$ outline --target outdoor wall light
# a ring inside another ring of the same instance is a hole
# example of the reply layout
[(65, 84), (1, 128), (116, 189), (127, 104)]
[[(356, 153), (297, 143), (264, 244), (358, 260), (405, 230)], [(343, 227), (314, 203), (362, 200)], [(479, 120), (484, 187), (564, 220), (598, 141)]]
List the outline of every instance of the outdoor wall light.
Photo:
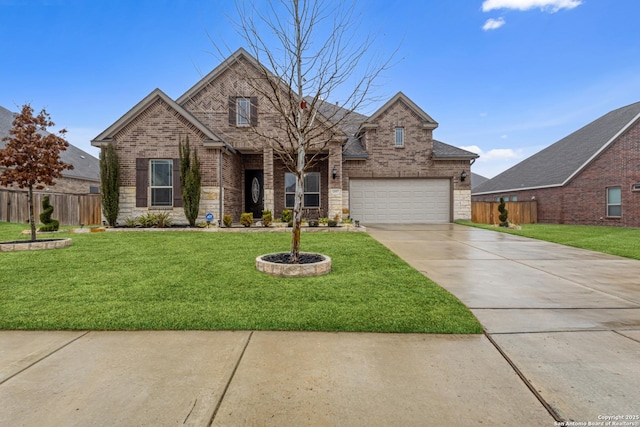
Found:
[(465, 181), (465, 180), (467, 176), (467, 174), (465, 170), (463, 170), (460, 176), (460, 178), (461, 182)]
[(337, 172), (338, 174), (337, 168), (335, 165), (332, 169), (332, 178), (335, 180), (337, 177)]

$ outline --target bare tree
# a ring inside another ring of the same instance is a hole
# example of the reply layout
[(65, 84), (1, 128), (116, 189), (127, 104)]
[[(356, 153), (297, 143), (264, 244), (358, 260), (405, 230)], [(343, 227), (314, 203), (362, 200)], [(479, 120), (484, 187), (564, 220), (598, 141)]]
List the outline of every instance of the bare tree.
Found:
[(0, 165), (6, 168), (0, 174), (0, 185), (16, 185), (20, 188), (27, 188), (29, 201), (29, 220), (31, 227), (31, 241), (36, 240), (36, 230), (35, 226), (33, 189), (42, 189), (46, 185), (54, 185), (54, 180), (62, 176), (62, 171), (66, 169), (73, 169), (73, 165), (62, 162), (60, 158), (60, 152), (66, 150), (69, 144), (64, 138), (66, 129), (59, 130), (59, 135), (48, 133), (47, 128), (55, 125), (51, 120), (49, 115), (44, 108), (37, 116), (33, 117), (33, 109), (28, 103), (22, 107), (21, 113), (15, 117), (9, 136), (2, 139), (7, 142), (5, 149), (0, 150)]
[[(255, 63), (243, 76), (255, 93), (267, 101), (270, 112), (276, 116), (277, 129), (256, 126), (251, 129), (259, 135), (259, 144), (268, 144), (273, 150), (274, 154), (296, 178), (291, 247), (292, 262), (298, 263), (300, 259), (300, 230), (302, 215), (305, 173), (319, 161), (327, 157), (326, 151), (330, 143), (339, 139), (346, 141), (346, 136), (341, 129), (349, 122), (351, 114), (372, 101), (370, 91), (375, 80), (388, 67), (392, 55), (382, 58), (369, 51), (373, 40), (367, 36), (361, 38), (353, 4), (345, 6), (343, 2), (328, 2), (320, 0), (272, 0), (260, 11), (253, 2), (235, 2), (238, 15), (237, 31), (244, 38), (248, 50), (257, 60), (257, 74)], [(338, 100), (335, 107), (327, 102), (328, 99)]]

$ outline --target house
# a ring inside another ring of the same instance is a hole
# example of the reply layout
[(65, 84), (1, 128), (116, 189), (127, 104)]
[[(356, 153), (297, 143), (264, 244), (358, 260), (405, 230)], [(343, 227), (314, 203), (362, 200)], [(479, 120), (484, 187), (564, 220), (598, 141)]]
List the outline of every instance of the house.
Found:
[[(294, 179), (270, 145), (251, 128), (256, 127), (273, 132), (273, 138), (284, 138), (277, 125), (280, 118), (269, 107), (269, 101), (247, 81), (254, 69), (257, 76), (260, 63), (243, 49), (239, 49), (175, 101), (159, 89), (153, 91), (92, 141), (93, 146), (114, 145), (121, 165), (121, 184), (120, 221), (156, 210), (170, 212), (175, 223), (185, 223), (178, 176), (178, 143), (188, 137), (202, 163), (202, 193), (199, 219), (212, 212), (218, 219), (223, 214), (230, 214), (236, 222), (242, 212), (253, 212), (255, 218), (261, 218), (263, 208), (279, 217), (284, 209), (293, 208)], [(369, 117), (355, 113), (339, 128), (327, 133), (328, 142), (323, 147), (322, 158), (304, 177), (304, 216), (350, 217), (363, 223), (384, 222), (449, 222), (454, 219), (470, 217), (471, 196), (469, 175), (471, 162), (477, 155), (434, 140), (431, 134), (438, 124), (404, 94), (398, 93)], [(340, 107), (323, 101), (317, 108), (330, 130), (331, 119), (347, 112)]]
[(471, 186), (472, 192), (477, 187), (488, 180), (489, 179), (485, 177), (476, 173), (472, 172), (471, 175)]
[[(74, 166), (73, 170), (64, 170), (61, 178), (55, 180), (55, 186), (48, 187), (43, 191), (70, 194), (81, 194), (98, 193), (100, 184), (99, 171), (99, 160), (86, 152), (70, 144), (67, 150), (60, 153), (61, 160)], [(5, 108), (0, 106), (0, 150), (6, 146), (6, 141), (1, 141), (5, 137), (10, 136), (10, 131), (13, 126), (13, 121), (17, 114)]]
[(538, 221), (546, 223), (640, 227), (640, 101), (608, 113), (477, 187), (473, 191), (473, 201), (493, 201), (502, 197), (508, 201), (536, 200), (538, 207)]

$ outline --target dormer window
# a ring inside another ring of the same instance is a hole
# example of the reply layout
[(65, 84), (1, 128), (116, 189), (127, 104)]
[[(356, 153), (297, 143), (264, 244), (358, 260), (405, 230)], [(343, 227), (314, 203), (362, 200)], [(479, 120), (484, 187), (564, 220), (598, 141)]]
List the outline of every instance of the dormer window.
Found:
[(257, 97), (229, 97), (229, 125), (239, 127), (257, 126)]
[(395, 147), (404, 147), (404, 128), (402, 127), (396, 127), (395, 130)]
[(251, 104), (249, 98), (236, 98), (236, 126), (249, 126), (251, 122), (251, 110), (250, 106)]

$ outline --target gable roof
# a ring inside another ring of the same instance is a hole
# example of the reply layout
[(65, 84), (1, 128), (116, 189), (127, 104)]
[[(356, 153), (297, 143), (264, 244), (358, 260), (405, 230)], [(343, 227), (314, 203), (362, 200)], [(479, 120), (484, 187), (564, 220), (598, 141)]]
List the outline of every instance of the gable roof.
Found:
[(416, 104), (403, 93), (400, 91), (388, 101), (363, 123), (362, 124), (363, 127), (370, 125), (382, 114), (394, 104), (399, 101), (403, 102), (419, 116), (423, 121), (424, 127), (428, 129), (437, 129), (438, 123), (425, 112)]
[(471, 172), (471, 188), (473, 189), (488, 180), (489, 179), (481, 175)]
[(453, 146), (437, 140), (433, 139), (433, 153), (434, 159), (439, 160), (446, 160), (444, 159), (453, 160), (477, 159), (479, 155), (475, 153)]
[(190, 113), (170, 98), (162, 91), (156, 88), (148, 95), (108, 128), (92, 140), (91, 144), (98, 147), (106, 143), (109, 143), (116, 134), (134, 119), (154, 102), (159, 99), (163, 101), (186, 120), (206, 136), (209, 140), (204, 143), (211, 147), (225, 147), (229, 148), (222, 138), (221, 138), (198, 120)]
[(608, 113), (530, 157), (472, 190), (474, 194), (481, 194), (560, 186), (565, 185), (578, 174), (614, 142), (617, 138), (640, 118), (640, 102), (638, 102), (612, 111)]
[[(99, 182), (99, 160), (90, 154), (69, 143), (69, 147), (64, 151), (60, 152), (60, 159), (64, 162), (74, 165), (74, 169), (70, 170), (63, 170), (62, 175), (66, 177), (89, 180)], [(6, 142), (1, 140), (5, 137), (9, 136), (11, 128), (13, 127), (13, 120), (17, 114), (5, 108), (0, 106), (0, 150), (6, 146)]]

